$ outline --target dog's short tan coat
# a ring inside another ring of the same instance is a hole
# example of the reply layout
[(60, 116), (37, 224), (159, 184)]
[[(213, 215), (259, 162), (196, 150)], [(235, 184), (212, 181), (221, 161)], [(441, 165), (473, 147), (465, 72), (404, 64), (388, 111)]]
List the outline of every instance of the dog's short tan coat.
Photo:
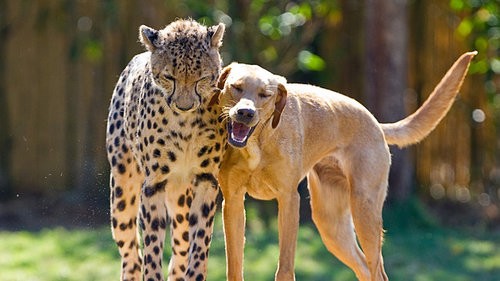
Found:
[[(310, 190), (313, 219), (328, 250), (352, 269), (359, 280), (387, 280), (381, 250), (383, 237), (382, 220), (382, 208), (386, 195), (390, 162), (389, 144), (404, 146), (418, 142), (430, 133), (446, 114), (460, 88), (470, 61), (476, 52), (470, 52), (461, 56), (444, 77), (424, 104), (413, 114), (398, 122), (390, 124), (379, 124), (370, 112), (358, 102), (346, 96), (314, 86), (299, 84), (287, 84), (285, 79), (275, 75), (257, 66), (233, 63), (224, 69), (219, 81), (221, 90), (220, 103), (225, 109), (228, 119), (229, 142), (233, 146), (226, 152), (219, 178), (224, 198), (223, 210), (228, 280), (243, 280), (243, 257), (245, 221), (244, 198), (246, 193), (256, 198), (266, 200), (277, 199), (279, 210), (278, 217), (280, 257), (275, 280), (294, 280), (294, 258), (299, 218), (299, 196), (296, 185), (307, 175)], [(356, 235), (362, 250), (357, 246)]]

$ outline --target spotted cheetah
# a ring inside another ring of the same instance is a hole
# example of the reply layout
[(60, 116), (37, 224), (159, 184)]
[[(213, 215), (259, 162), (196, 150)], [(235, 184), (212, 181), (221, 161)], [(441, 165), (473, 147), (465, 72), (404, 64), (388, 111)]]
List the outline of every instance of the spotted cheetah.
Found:
[[(214, 105), (211, 99), (216, 99), (218, 89), (216, 85), (221, 68), (220, 48), (225, 27), (221, 24), (209, 27), (203, 26), (193, 20), (177, 20), (159, 31), (143, 25), (139, 30), (139, 38), (147, 51), (134, 57), (122, 72), (114, 90), (109, 111), (106, 142), (111, 171), (110, 182), (111, 191), (110, 198), (112, 233), (120, 252), (122, 265), (121, 280), (163, 280), (162, 259), (166, 227), (170, 225), (172, 254), (168, 270), (168, 280), (205, 280), (217, 196), (219, 189), (217, 178), (224, 150), (225, 136), (219, 107)], [(138, 241), (142, 235), (142, 247)]]

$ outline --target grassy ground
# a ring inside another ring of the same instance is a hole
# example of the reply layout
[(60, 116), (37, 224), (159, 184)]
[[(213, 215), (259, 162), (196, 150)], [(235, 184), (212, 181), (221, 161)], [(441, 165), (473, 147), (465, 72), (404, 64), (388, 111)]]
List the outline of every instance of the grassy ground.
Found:
[[(425, 224), (416, 224), (405, 220), (404, 216), (389, 216), (384, 224), (387, 230), (384, 254), (387, 272), (391, 280), (414, 280), (419, 281), (444, 280), (451, 281), (486, 280), (491, 281), (500, 280), (500, 236), (491, 234), (471, 235), (461, 232)], [(119, 255), (106, 226), (96, 230), (68, 230), (61, 228), (47, 229), (36, 232), (14, 232), (0, 231), (0, 281), (22, 281), (48, 280), (52, 281), (75, 280), (87, 281), (94, 280), (119, 280)], [(341, 280), (356, 280), (352, 272), (327, 252), (314, 226), (310, 225), (302, 225), (300, 229), (296, 260), (296, 270), (297, 280), (318, 281)], [(271, 227), (266, 227), (258, 220), (250, 218), (247, 233), (247, 240), (245, 252), (245, 280), (273, 280), (278, 254), (278, 244), (275, 224), (271, 222)], [(209, 280), (225, 280), (225, 264), (221, 218), (217, 217), (209, 265)]]

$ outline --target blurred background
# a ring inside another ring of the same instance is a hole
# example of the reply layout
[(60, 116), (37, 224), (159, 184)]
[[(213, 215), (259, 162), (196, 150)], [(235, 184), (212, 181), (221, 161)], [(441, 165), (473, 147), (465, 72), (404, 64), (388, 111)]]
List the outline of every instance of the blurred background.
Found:
[[(320, 0), (306, 1), (238, 0), (179, 1), (159, 0), (72, 0), (0, 0), (0, 231), (16, 236), (17, 231), (38, 231), (52, 227), (101, 229), (98, 236), (108, 236), (108, 187), (109, 171), (104, 144), (107, 110), (114, 85), (121, 71), (134, 55), (144, 50), (138, 41), (138, 27), (143, 24), (159, 29), (178, 18), (190, 17), (208, 25), (226, 23), (226, 32), (221, 52), (225, 65), (235, 61), (260, 65), (295, 82), (310, 83), (339, 92), (359, 100), (382, 122), (397, 121), (415, 110), (423, 102), (451, 65), (465, 51), (478, 50), (459, 96), (448, 115), (428, 138), (416, 146), (402, 150), (392, 148), (393, 160), (385, 217), (387, 229), (395, 234), (393, 241), (388, 233), (388, 248), (406, 228), (421, 227), (428, 229), (459, 229), (469, 235), (486, 235), (488, 254), (500, 251), (500, 129), (500, 3), (496, 0)], [(272, 229), (276, 211), (275, 203), (248, 200), (249, 214), (255, 229)], [(490, 261), (486, 277), (473, 280), (486, 280), (500, 271), (500, 257), (497, 252)], [(307, 189), (302, 185), (302, 220), (306, 226), (310, 224)], [(325, 277), (314, 278), (304, 273), (304, 280), (330, 280)], [(111, 244), (110, 254), (116, 262), (117, 252)], [(417, 237), (415, 248), (422, 247)]]

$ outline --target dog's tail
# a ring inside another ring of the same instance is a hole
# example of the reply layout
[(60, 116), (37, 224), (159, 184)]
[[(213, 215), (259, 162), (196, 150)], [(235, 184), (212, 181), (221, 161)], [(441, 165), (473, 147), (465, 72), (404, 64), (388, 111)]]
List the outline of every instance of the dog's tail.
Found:
[(381, 124), (381, 126), (388, 144), (396, 145), (402, 147), (417, 143), (425, 138), (439, 123), (449, 110), (462, 84), (468, 69), (470, 62), (478, 52), (474, 51), (465, 53), (456, 61), (439, 83), (421, 107), (415, 112), (404, 119), (394, 123)]

